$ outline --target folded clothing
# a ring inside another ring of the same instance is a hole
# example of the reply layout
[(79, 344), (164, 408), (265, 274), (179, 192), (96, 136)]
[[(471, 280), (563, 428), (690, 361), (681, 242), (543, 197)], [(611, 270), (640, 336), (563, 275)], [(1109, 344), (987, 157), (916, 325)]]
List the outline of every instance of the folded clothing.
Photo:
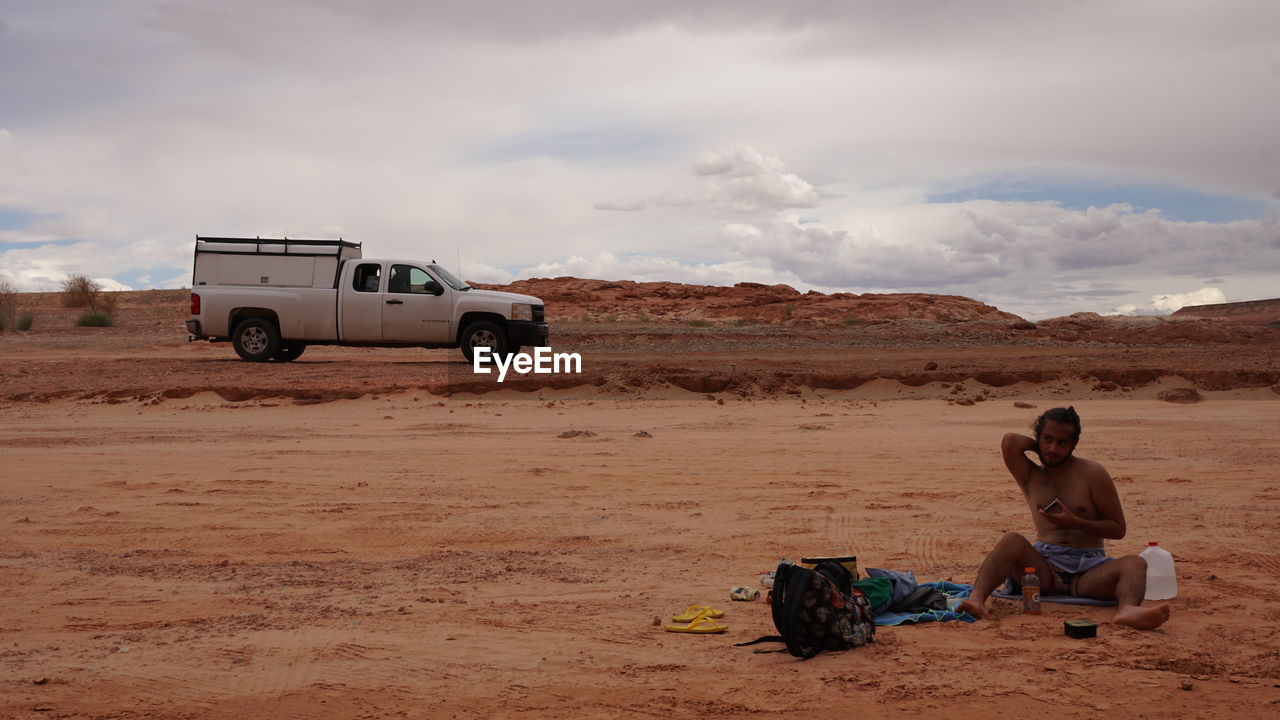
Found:
[(882, 612), (888, 608), (891, 600), (892, 592), (892, 583), (888, 578), (880, 577), (871, 577), (865, 579), (853, 581), (852, 587), (861, 591), (870, 601), (873, 613)]
[(935, 590), (946, 598), (946, 609), (931, 609), (909, 612), (886, 612), (876, 614), (874, 623), (878, 626), (893, 626), (926, 622), (959, 620), (972, 623), (976, 620), (970, 613), (957, 612), (953, 609), (959, 601), (969, 596), (973, 586), (940, 581), (935, 583), (919, 583), (918, 589)]
[(882, 606), (877, 607), (873, 601), (873, 611), (880, 612), (887, 611), (890, 607), (900, 603), (916, 591), (918, 584), (912, 570), (904, 572), (874, 568), (867, 568), (866, 572), (869, 578), (884, 578), (890, 581), (891, 585), (890, 597)]

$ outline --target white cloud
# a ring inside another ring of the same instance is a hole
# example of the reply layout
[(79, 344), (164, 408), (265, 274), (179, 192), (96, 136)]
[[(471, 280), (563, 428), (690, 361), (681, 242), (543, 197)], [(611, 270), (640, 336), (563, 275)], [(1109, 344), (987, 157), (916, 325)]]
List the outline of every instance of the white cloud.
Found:
[[(776, 272), (790, 274), (808, 285), (865, 290), (942, 292), (979, 298), (1028, 317), (1045, 317), (1083, 309), (1106, 310), (1097, 303), (1141, 294), (1143, 288), (1163, 278), (1215, 274), (1266, 278), (1280, 276), (1280, 229), (1264, 220), (1221, 224), (1179, 222), (1124, 206), (1078, 211), (1047, 203), (965, 202), (849, 211), (817, 222), (802, 223), (793, 218), (723, 226), (723, 241), (744, 259), (764, 260)], [(1168, 312), (1177, 297), (1149, 307)]]
[(703, 179), (702, 184), (695, 192), (666, 190), (642, 199), (596, 201), (595, 209), (633, 212), (652, 207), (672, 208), (702, 206), (724, 209), (744, 213), (753, 213), (816, 207), (820, 202), (819, 194), (812, 184), (787, 170), (779, 157), (764, 155), (749, 146), (722, 152), (704, 151), (697, 155), (692, 167), (694, 174)]
[(724, 152), (704, 151), (697, 156), (693, 166), (694, 173), (709, 179), (708, 193), (712, 201), (723, 204), (734, 210), (748, 212), (816, 207), (819, 202), (818, 194), (812, 185), (795, 174), (787, 171), (779, 157), (765, 155), (748, 146)]
[(1128, 304), (1117, 307), (1113, 314), (1126, 315), (1168, 315), (1186, 306), (1223, 303), (1228, 301), (1222, 291), (1216, 288), (1202, 288), (1191, 292), (1153, 295), (1148, 303), (1142, 305)]
[(759, 262), (736, 260), (713, 263), (682, 263), (668, 258), (642, 255), (619, 257), (607, 251), (590, 256), (572, 256), (561, 261), (545, 263), (521, 269), (516, 275), (523, 277), (555, 277), (568, 276), (615, 280), (627, 279), (641, 282), (662, 281), (710, 285), (731, 285), (739, 282), (796, 283), (797, 279), (791, 274), (779, 271)]
[(483, 263), (469, 260), (465, 260), (462, 265), (460, 276), (463, 281), (485, 283), (504, 284), (520, 278), (505, 270)]
[(56, 291), (70, 273), (97, 275), (98, 271), (90, 271), (88, 259), (93, 257), (97, 249), (91, 242), (66, 245), (46, 245), (13, 249), (0, 253), (0, 275), (9, 279), (16, 289), (23, 291)]
[(134, 289), (130, 286), (126, 285), (117, 281), (112, 278), (93, 278), (93, 281), (97, 283), (102, 290), (107, 291), (127, 291)]

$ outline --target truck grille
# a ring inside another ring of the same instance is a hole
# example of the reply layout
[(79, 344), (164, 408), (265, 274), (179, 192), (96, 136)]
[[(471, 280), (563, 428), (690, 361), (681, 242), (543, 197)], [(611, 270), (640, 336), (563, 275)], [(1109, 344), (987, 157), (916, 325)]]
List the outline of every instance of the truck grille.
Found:
[(532, 322), (544, 322), (544, 305), (532, 305)]

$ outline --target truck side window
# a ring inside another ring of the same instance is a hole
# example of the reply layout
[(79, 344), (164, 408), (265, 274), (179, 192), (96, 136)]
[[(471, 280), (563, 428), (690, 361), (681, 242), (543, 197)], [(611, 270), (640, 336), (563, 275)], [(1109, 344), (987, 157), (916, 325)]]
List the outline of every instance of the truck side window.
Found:
[(357, 267), (354, 276), (354, 290), (361, 292), (377, 292), (379, 289), (380, 273), (380, 265), (376, 264), (362, 264)]
[(406, 265), (392, 265), (388, 287), (390, 293), (434, 294), (439, 285), (427, 272), (417, 267)]

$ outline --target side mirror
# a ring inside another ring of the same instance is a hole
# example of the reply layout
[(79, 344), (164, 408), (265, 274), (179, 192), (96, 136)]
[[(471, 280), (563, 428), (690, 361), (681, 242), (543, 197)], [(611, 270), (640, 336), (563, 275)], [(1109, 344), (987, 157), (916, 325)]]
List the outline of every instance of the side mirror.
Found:
[(443, 288), (437, 281), (431, 280), (425, 283), (423, 287), (425, 291), (436, 296), (441, 296), (445, 290)]

